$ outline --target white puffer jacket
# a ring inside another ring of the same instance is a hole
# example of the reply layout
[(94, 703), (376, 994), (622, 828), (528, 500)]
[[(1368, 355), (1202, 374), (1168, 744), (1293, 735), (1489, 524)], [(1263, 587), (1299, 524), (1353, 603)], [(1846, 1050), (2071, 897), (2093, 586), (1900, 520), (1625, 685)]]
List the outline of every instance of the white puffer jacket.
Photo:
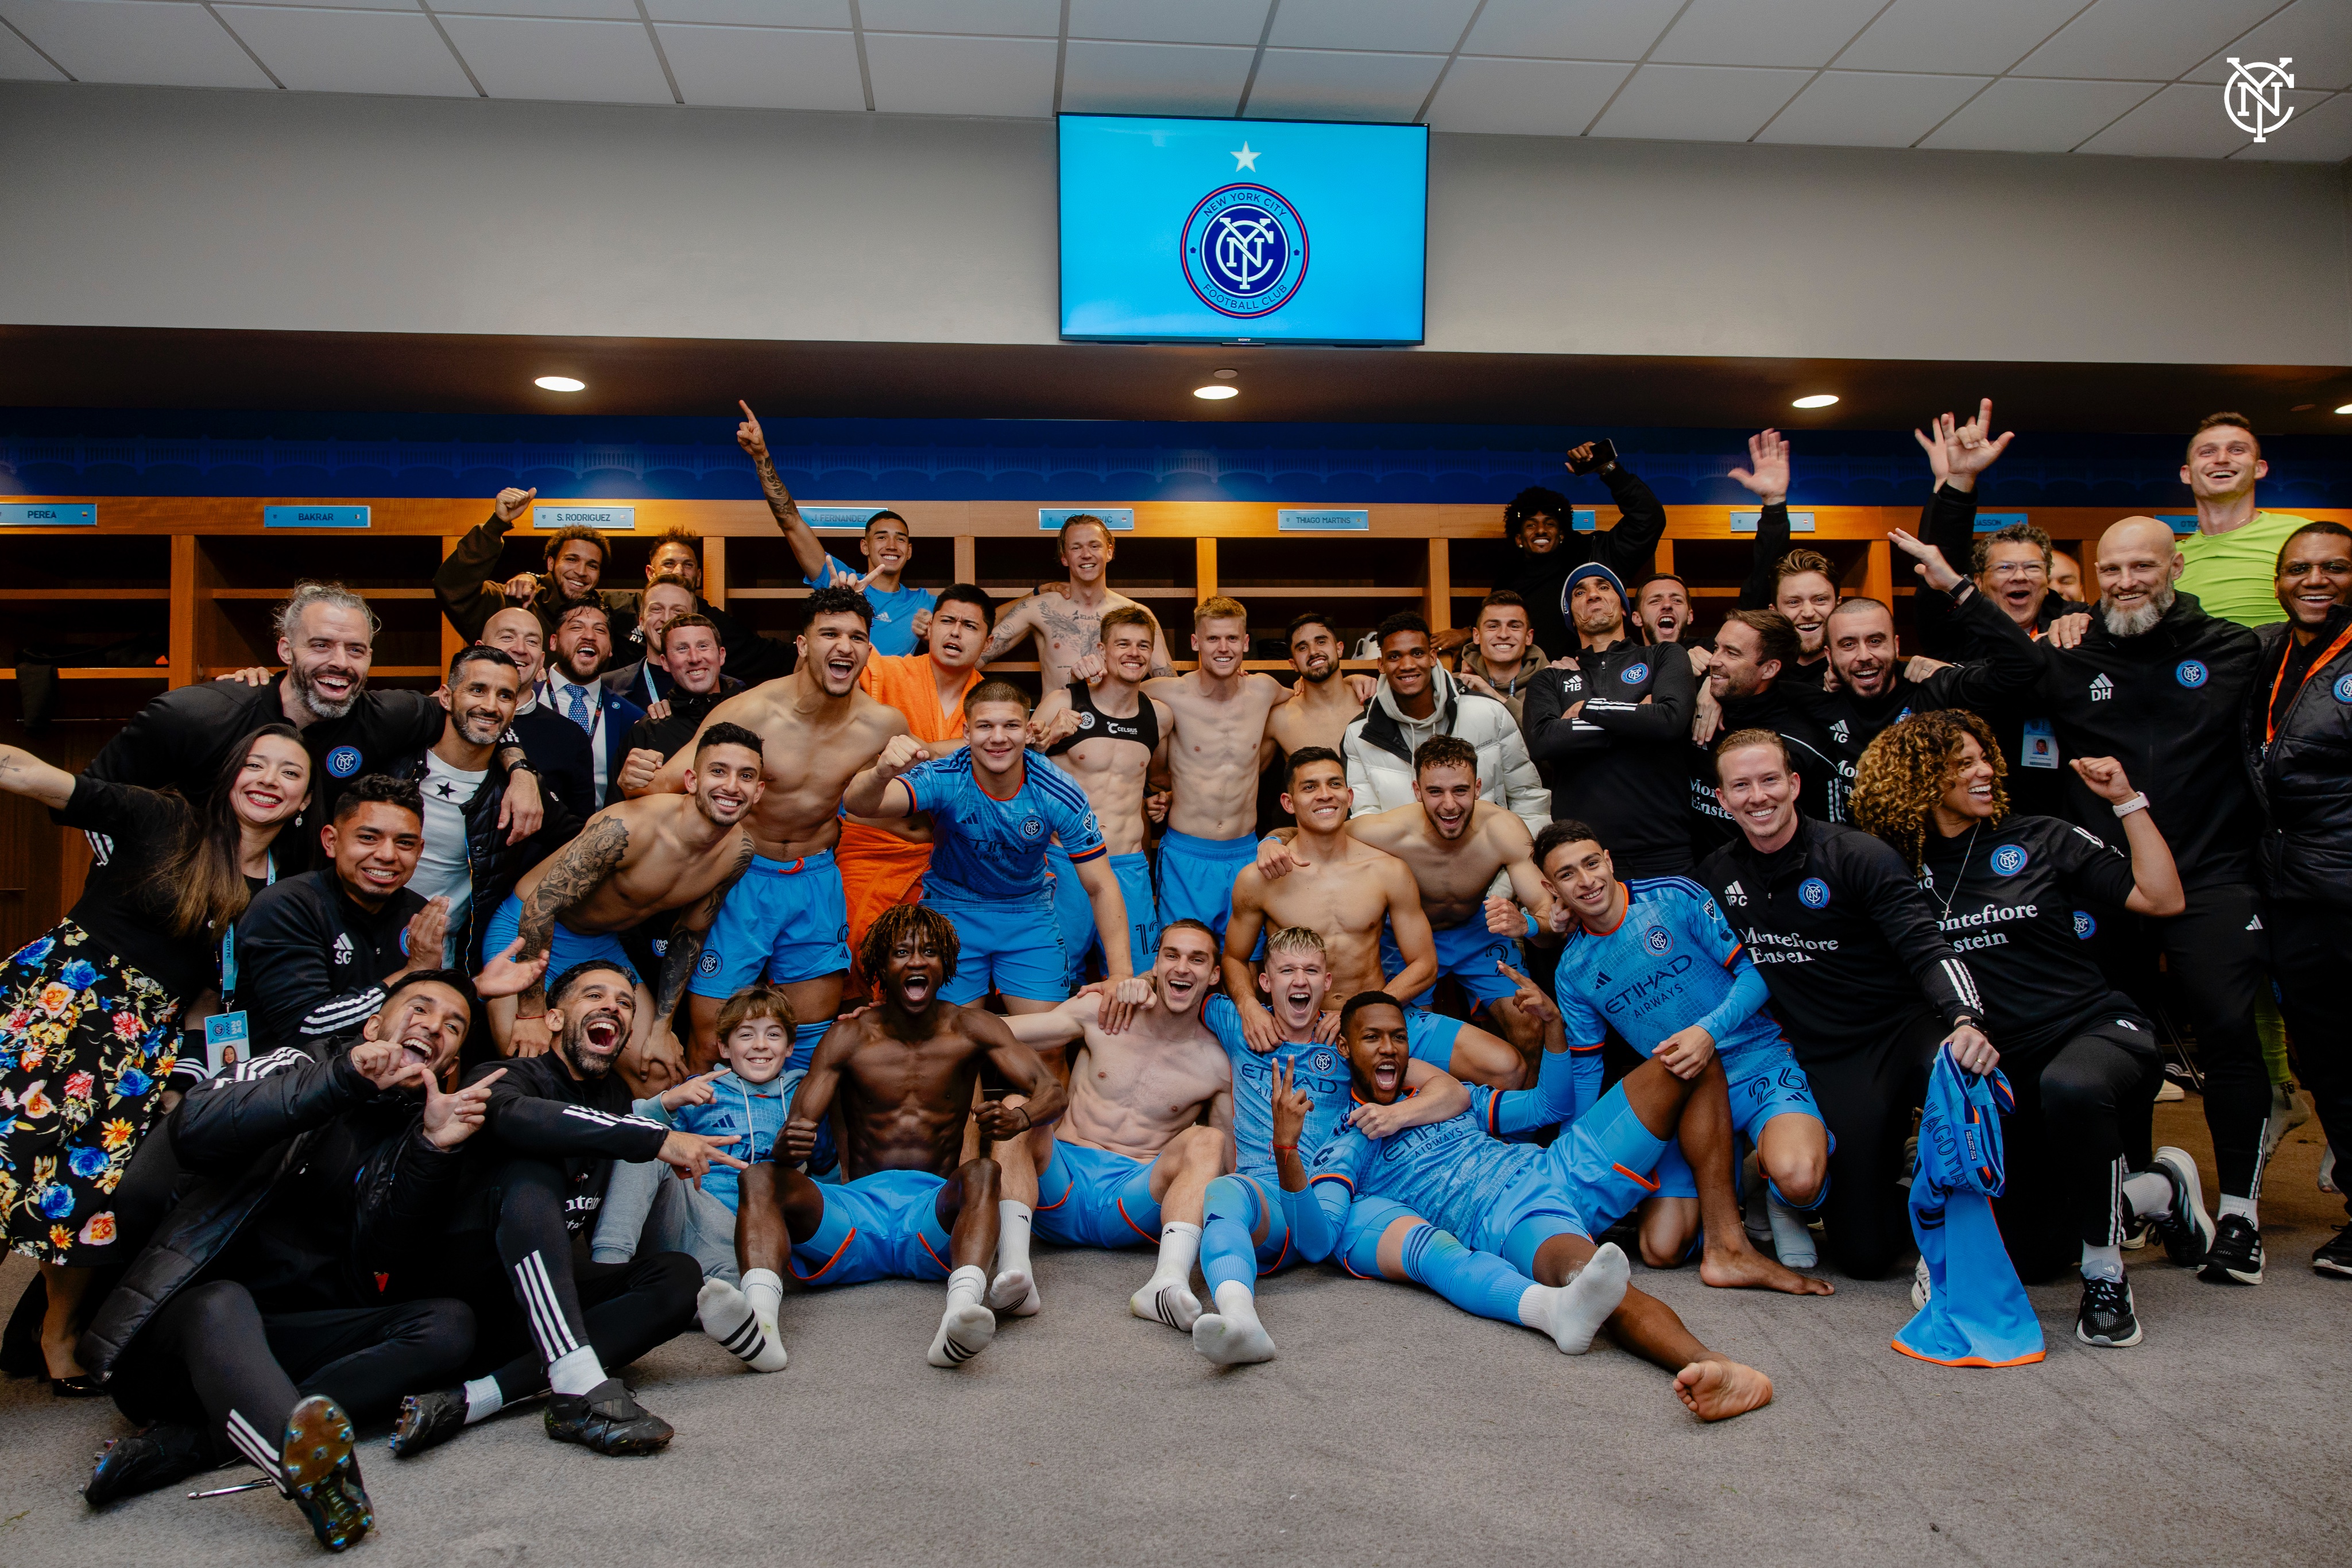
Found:
[(1412, 804), (1412, 752), (1437, 735), (1453, 735), (1473, 745), (1478, 752), (1482, 798), (1517, 814), (1535, 833), (1551, 821), (1550, 794), (1531, 759), (1517, 722), (1503, 703), (1462, 690), (1442, 666), (1431, 672), (1439, 699), (1429, 718), (1416, 720), (1402, 716), (1384, 676), (1365, 713), (1347, 727), (1343, 746), (1349, 781), (1354, 791), (1352, 816)]

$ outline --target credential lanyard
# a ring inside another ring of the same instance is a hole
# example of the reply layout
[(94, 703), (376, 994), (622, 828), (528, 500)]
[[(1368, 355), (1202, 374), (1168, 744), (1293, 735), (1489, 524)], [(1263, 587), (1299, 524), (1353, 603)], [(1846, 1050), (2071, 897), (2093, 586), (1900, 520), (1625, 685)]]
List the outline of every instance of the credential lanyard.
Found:
[[(2352, 643), (2352, 626), (2347, 626), (2308, 666), (2294, 695), (2298, 700), (2304, 685)], [(2274, 740), (2277, 727), (2278, 696), (2284, 679), (2291, 648), (2283, 651), (2280, 669), (2273, 681), (2265, 712), (2265, 751)]]

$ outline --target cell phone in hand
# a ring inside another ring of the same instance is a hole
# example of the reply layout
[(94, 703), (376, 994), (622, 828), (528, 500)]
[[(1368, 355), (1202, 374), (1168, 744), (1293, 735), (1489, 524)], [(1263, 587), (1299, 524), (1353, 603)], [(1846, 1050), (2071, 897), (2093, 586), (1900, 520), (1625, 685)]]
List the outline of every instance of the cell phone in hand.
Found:
[(1572, 449), (1567, 455), (1566, 465), (1571, 474), (1581, 476), (1593, 473), (1616, 462), (1617, 455), (1612, 439), (1603, 438), (1589, 444), (1589, 449), (1581, 457)]

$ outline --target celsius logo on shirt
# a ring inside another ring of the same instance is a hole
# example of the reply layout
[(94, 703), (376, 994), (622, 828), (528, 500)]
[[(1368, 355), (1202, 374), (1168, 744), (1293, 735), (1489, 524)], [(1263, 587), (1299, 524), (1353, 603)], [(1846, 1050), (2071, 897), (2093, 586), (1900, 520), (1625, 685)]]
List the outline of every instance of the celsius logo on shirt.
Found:
[(2352, 704), (2352, 674), (2347, 674), (2336, 682), (2333, 689), (2333, 695), (2339, 703)]
[(1672, 940), (1668, 932), (1662, 927), (1653, 926), (1646, 934), (1644, 938), (1645, 946), (1654, 955), (1664, 956), (1671, 949)]
[(1990, 858), (1990, 864), (1996, 873), (2005, 877), (2012, 876), (2023, 869), (2029, 859), (2028, 852), (2020, 844), (2005, 844), (1997, 849)]
[(2189, 658), (2181, 662), (2176, 668), (2176, 677), (2179, 685), (2185, 688), (2195, 689), (2204, 685), (2210, 676), (2207, 668), (2201, 662)]
[(2079, 939), (2086, 940), (2095, 935), (2097, 928), (2095, 918), (2087, 911), (2077, 910), (2073, 913), (2073, 923), (2074, 933)]
[(1831, 893), (1827, 884), (1819, 878), (1807, 878), (1798, 889), (1801, 902), (1809, 908), (1818, 910), (1824, 907), (1830, 902)]
[(1621, 681), (1628, 685), (1636, 685), (1648, 678), (1650, 673), (1648, 665), (1644, 663), (1628, 666), (1621, 674)]
[(357, 772), (362, 762), (362, 753), (355, 747), (346, 746), (334, 748), (327, 755), (326, 765), (329, 772), (337, 779), (346, 779)]

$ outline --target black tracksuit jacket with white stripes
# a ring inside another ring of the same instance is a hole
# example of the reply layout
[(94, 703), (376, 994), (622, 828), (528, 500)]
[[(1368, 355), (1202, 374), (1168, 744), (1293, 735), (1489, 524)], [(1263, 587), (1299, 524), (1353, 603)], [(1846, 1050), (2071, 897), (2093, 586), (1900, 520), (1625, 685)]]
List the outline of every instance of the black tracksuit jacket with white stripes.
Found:
[(355, 1031), (385, 1000), (384, 978), (406, 967), (405, 927), (425, 901), (404, 887), (374, 914), (364, 910), (345, 894), (332, 866), (277, 883), (256, 895), (236, 923), (233, 951), (237, 967), (236, 987), (224, 1005), (250, 1013), (251, 1034), (257, 1047), (297, 1045), (317, 1055), (325, 1040)]
[(1699, 866), (1696, 878), (1706, 887), (1767, 981), (1772, 1007), (1801, 1061), (1829, 1059), (1874, 1048), (1892, 1038), (1897, 1026), (1928, 1006), (1949, 1026), (1984, 1018), (1975, 978), (1938, 929), (1937, 916), (1902, 858), (1885, 842), (1854, 828), (1801, 817), (1797, 834), (1777, 852), (1759, 855), (1744, 838), (1716, 852)]
[(545, 1160), (562, 1166), (567, 1179), (564, 1217), (567, 1231), (575, 1236), (593, 1227), (614, 1161), (643, 1162), (656, 1157), (670, 1129), (629, 1113), (633, 1097), (615, 1071), (592, 1081), (576, 1080), (553, 1051), (542, 1055), (488, 1062), (469, 1076), (468, 1083), (503, 1067), (506, 1074), (493, 1086), (485, 1116), (485, 1134), (473, 1140), (478, 1161), (520, 1155)]

